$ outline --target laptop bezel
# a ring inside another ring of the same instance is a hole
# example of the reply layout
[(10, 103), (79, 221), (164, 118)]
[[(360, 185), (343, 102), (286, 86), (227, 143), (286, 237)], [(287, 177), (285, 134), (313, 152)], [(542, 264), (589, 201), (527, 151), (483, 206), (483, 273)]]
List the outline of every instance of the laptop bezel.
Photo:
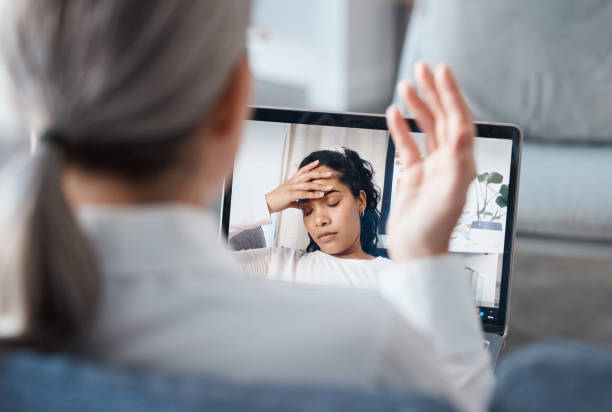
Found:
[[(518, 200), (518, 194), (523, 133), (517, 125), (509, 123), (483, 122), (474, 122), (477, 128), (477, 137), (512, 140), (512, 144), (506, 228), (502, 266), (498, 319), (494, 321), (482, 318), (483, 331), (505, 336), (507, 332), (511, 277), (513, 266), (513, 255), (516, 232), (516, 215)], [(262, 106), (251, 106), (252, 113), (250, 120), (269, 122), (301, 124), (383, 130), (388, 131), (385, 115), (375, 114), (325, 111), (319, 111), (303, 109), (281, 108)], [(228, 232), (231, 201), (231, 182), (226, 182), (222, 205), (221, 229), (224, 234)], [(412, 131), (416, 133), (421, 132), (414, 119), (408, 118), (407, 120)]]

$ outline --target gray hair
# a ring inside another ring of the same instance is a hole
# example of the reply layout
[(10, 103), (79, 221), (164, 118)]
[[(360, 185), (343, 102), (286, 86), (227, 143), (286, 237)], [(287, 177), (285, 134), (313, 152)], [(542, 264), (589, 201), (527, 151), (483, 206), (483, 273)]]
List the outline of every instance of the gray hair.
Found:
[[(155, 151), (158, 142), (165, 142), (155, 152), (161, 160), (168, 143), (178, 146), (183, 138), (198, 127), (224, 88), (245, 47), (246, 30), (250, 17), (250, 1), (244, 0), (71, 0), (21, 0), (4, 2), (5, 31), (2, 35), (4, 56), (17, 92), (17, 101), (25, 123), (38, 136), (49, 132), (61, 137), (60, 144), (43, 144), (34, 156), (17, 156), (6, 168), (1, 179), (0, 230), (14, 239), (0, 247), (0, 346), (10, 343), (44, 345), (64, 344), (86, 328), (95, 312), (99, 291), (99, 271), (93, 252), (81, 233), (64, 197), (60, 181), (62, 163), (69, 147), (73, 153), (86, 146), (88, 155), (102, 148), (125, 145), (146, 145)], [(156, 168), (154, 161), (143, 170)]]

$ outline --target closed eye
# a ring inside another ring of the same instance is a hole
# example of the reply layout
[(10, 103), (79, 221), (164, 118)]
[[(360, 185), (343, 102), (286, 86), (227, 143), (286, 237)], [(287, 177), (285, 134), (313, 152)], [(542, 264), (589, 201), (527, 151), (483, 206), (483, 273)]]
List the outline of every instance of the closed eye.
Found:
[(341, 202), (339, 201), (337, 202), (332, 204), (328, 204), (329, 207), (335, 207)]

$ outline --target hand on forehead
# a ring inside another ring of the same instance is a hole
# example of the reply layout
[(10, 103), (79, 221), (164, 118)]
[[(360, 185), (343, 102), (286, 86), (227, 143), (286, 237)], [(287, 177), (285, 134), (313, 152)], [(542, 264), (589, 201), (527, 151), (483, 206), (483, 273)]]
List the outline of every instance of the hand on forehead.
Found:
[(322, 172), (327, 172), (332, 174), (328, 177), (321, 177), (310, 180), (314, 183), (325, 185), (330, 185), (334, 188), (331, 190), (341, 190), (345, 185), (340, 181), (341, 173), (327, 166), (323, 165), (314, 169), (313, 171)]

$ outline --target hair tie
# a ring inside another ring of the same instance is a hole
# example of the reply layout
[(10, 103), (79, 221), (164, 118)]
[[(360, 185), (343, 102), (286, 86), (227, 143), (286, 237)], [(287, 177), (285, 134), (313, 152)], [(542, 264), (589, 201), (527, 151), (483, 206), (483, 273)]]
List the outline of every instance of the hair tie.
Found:
[(45, 132), (41, 135), (40, 140), (41, 144), (46, 145), (52, 145), (58, 147), (64, 147), (68, 145), (68, 140), (61, 132), (50, 130)]

